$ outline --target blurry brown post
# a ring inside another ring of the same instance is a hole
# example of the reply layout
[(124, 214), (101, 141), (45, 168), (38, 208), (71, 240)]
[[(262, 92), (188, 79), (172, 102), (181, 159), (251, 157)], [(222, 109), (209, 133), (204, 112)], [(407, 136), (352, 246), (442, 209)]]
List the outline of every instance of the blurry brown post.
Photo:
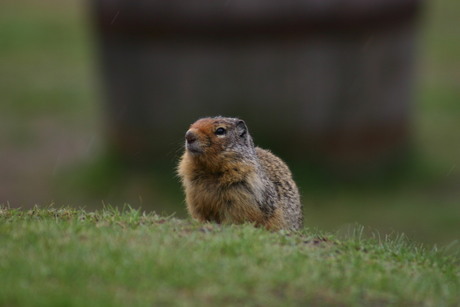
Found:
[(350, 166), (375, 165), (392, 159), (407, 148), (410, 137), (410, 126), (416, 22), (421, 0), (285, 0), (198, 0), (192, 1), (166, 0), (92, 0), (94, 11), (105, 92), (109, 142), (130, 159), (174, 159), (188, 125), (200, 117), (213, 115), (236, 116), (246, 119), (257, 144), (269, 147), (287, 159), (319, 158), (329, 164)]

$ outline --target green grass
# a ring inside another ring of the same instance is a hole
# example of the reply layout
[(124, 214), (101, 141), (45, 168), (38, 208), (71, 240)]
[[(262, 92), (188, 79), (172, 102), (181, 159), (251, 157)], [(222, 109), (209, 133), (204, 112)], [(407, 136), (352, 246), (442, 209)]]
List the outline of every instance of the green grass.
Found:
[(308, 230), (295, 234), (270, 232), (247, 225), (229, 225), (199, 224), (192, 221), (143, 213), (128, 207), (124, 210), (106, 209), (93, 212), (68, 208), (58, 209), (52, 208), (24, 210), (1, 207), (0, 215), (0, 306), (93, 306), (172, 305), (189, 306), (242, 304), (263, 306), (290, 305), (342, 305), (452, 306), (460, 304), (460, 261), (454, 249), (448, 250), (426, 249), (409, 241), (402, 235), (393, 237), (365, 236), (362, 227), (355, 227), (340, 237)]

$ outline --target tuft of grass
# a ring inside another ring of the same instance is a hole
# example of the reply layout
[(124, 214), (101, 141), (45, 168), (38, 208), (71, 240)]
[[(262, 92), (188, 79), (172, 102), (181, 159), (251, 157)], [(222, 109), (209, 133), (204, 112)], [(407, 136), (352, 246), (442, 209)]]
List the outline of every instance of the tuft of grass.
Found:
[(354, 227), (340, 238), (314, 230), (306, 229), (298, 233), (270, 232), (247, 225), (230, 225), (200, 224), (193, 221), (160, 216), (154, 213), (146, 213), (126, 205), (123, 209), (109, 208), (91, 212), (73, 208), (34, 208), (30, 210), (13, 209), (3, 206), (0, 211), (0, 306), (39, 306), (62, 305), (80, 306), (97, 305), (126, 306), (177, 305), (186, 306), (239, 304), (273, 306), (282, 304), (293, 305), (406, 305), (451, 306), (460, 304), (460, 261), (455, 249), (428, 249), (410, 242), (403, 236), (366, 236), (363, 227)]

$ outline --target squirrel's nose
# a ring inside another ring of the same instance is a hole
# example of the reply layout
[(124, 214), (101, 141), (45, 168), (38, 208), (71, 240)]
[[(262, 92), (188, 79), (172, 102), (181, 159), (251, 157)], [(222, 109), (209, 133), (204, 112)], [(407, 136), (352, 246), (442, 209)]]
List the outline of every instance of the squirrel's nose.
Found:
[(185, 135), (185, 138), (188, 144), (190, 144), (194, 143), (197, 139), (197, 137), (195, 133), (194, 133), (190, 130), (188, 130)]

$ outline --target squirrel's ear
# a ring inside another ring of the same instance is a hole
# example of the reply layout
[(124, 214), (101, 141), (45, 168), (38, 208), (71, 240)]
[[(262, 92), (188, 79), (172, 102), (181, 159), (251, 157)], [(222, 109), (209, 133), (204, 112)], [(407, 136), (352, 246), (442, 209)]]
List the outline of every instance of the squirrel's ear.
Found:
[(243, 120), (239, 120), (237, 123), (236, 128), (237, 128), (237, 132), (240, 137), (243, 137), (247, 132), (247, 127), (244, 121)]

